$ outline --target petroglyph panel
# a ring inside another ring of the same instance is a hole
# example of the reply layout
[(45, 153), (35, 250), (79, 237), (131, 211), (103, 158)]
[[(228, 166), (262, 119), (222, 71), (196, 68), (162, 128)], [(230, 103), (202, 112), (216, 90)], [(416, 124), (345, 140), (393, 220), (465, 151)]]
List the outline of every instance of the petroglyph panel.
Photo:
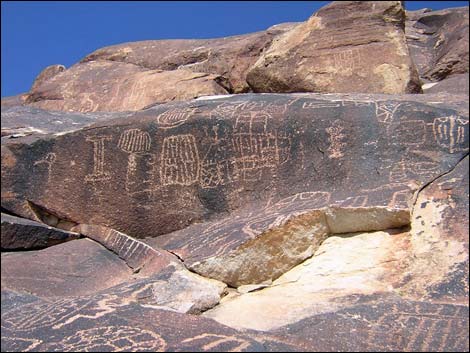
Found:
[(163, 185), (191, 185), (199, 181), (199, 174), (200, 164), (199, 153), (194, 136), (190, 134), (183, 135), (177, 135), (164, 138), (161, 156), (161, 179)]
[(434, 119), (433, 130), (435, 139), (438, 145), (446, 149), (451, 153), (463, 151), (468, 151), (469, 121), (455, 116), (450, 116), (446, 117), (438, 118)]

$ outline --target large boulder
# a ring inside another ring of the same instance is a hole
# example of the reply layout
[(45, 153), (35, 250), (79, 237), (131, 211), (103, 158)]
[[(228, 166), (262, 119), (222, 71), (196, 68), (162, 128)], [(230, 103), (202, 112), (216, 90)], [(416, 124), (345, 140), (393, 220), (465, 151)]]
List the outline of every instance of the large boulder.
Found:
[(409, 54), (404, 31), (405, 21), (405, 12), (401, 2), (397, 1), (365, 2), (354, 1), (342, 2), (337, 1), (323, 7), (307, 21), (275, 38), (270, 47), (263, 53), (247, 75), (247, 81), (254, 92), (359, 92), (382, 93), (414, 93), (422, 91), (418, 75)]
[[(160, 40), (126, 43), (103, 48), (88, 55), (80, 62), (62, 72), (56, 72), (52, 75), (40, 74), (27, 97), (26, 103), (39, 108), (54, 110), (87, 112), (96, 111), (116, 111), (139, 110), (149, 105), (176, 100), (186, 100), (205, 95), (247, 92), (251, 90), (246, 81), (246, 72), (257, 59), (259, 55), (271, 42), (274, 36), (291, 28), (293, 24), (272, 27), (266, 31), (231, 37), (203, 40)], [(49, 73), (52, 69), (47, 68), (45, 72)]]
[(228, 93), (225, 89), (217, 83), (219, 77), (211, 74), (194, 72), (186, 69), (167, 71), (145, 69), (133, 64), (105, 61), (92, 61), (77, 64), (32, 89), (26, 101), (29, 105), (43, 109), (86, 112), (139, 110), (149, 105), (175, 100), (187, 100), (204, 95), (221, 94)]

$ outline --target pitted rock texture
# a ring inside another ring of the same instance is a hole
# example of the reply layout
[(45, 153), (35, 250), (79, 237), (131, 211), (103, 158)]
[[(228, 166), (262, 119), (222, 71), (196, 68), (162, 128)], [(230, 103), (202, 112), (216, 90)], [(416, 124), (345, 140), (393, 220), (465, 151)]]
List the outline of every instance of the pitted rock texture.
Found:
[(421, 92), (421, 87), (417, 71), (410, 57), (404, 33), (405, 19), (405, 12), (400, 1), (367, 2), (351, 1), (346, 2), (338, 1), (323, 7), (308, 20), (274, 39), (270, 47), (263, 53), (255, 64), (248, 72), (247, 81), (254, 92), (357, 92), (397, 94)]
[(44, 248), (70, 240), (78, 238), (79, 234), (48, 226), (42, 223), (24, 219), (2, 213), (1, 216), (1, 250), (23, 250)]

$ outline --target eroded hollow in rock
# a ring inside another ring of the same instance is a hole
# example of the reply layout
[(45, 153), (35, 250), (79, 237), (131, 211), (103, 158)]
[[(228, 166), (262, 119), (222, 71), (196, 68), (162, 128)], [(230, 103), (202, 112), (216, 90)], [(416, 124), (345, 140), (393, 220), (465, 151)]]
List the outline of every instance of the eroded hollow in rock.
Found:
[(77, 223), (65, 218), (58, 216), (56, 213), (30, 201), (26, 201), (29, 207), (36, 217), (36, 220), (45, 223), (46, 225), (68, 231), (72, 230), (73, 227), (77, 226)]
[(278, 224), (263, 231), (251, 239), (222, 253), (209, 256), (205, 259), (197, 261), (184, 261), (189, 269), (203, 276), (222, 281), (232, 287), (238, 287), (242, 285), (258, 284), (275, 280), (284, 273), (313, 255), (323, 241), (328, 237), (335, 234), (358, 232), (365, 232), (404, 227), (410, 224), (410, 212), (406, 209), (398, 209), (382, 207), (344, 208), (329, 207), (299, 214), (293, 214), (280, 220)]

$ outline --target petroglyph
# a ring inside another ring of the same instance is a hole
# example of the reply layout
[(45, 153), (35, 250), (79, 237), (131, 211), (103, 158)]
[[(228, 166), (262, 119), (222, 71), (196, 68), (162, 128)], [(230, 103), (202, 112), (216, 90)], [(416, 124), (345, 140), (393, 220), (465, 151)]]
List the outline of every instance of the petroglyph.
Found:
[(225, 138), (220, 139), (218, 133), (218, 126), (214, 126), (213, 129), (215, 136), (213, 143), (209, 147), (202, 161), (201, 168), (201, 178), (200, 183), (202, 188), (214, 188), (228, 183), (234, 181), (233, 166), (232, 159), (228, 156), (229, 147)]
[(394, 131), (400, 140), (401, 143), (408, 146), (415, 146), (424, 144), (426, 141), (426, 123), (422, 120), (400, 120), (394, 128)]
[(330, 145), (328, 148), (329, 158), (340, 158), (344, 156), (344, 148), (346, 145), (345, 140), (346, 136), (343, 132), (344, 128), (341, 121), (338, 119), (333, 122), (331, 127), (325, 129), (329, 135), (329, 139)]
[(77, 331), (72, 335), (64, 339), (64, 341), (57, 345), (57, 349), (65, 352), (88, 351), (155, 351), (159, 352), (164, 351), (167, 345), (165, 341), (161, 336), (154, 332), (137, 327), (123, 326), (105, 326), (86, 329)]
[(394, 120), (394, 114), (401, 104), (401, 103), (390, 102), (382, 101), (378, 101), (380, 102), (376, 102), (376, 117), (378, 121), (382, 123), (389, 124)]
[(34, 163), (34, 166), (41, 165), (45, 164), (47, 167), (47, 171), (48, 175), (47, 180), (49, 183), (51, 178), (52, 167), (57, 157), (55, 153), (51, 152), (44, 157), (44, 158), (39, 160)]
[(250, 342), (238, 337), (207, 333), (203, 333), (203, 334), (193, 337), (185, 339), (181, 342), (184, 344), (188, 344), (188, 343), (192, 346), (196, 346), (202, 345), (202, 351), (216, 351), (239, 352), (251, 346)]
[(165, 111), (157, 116), (157, 121), (162, 128), (171, 128), (176, 127), (182, 124), (188, 120), (196, 111), (196, 109), (190, 108), (176, 108)]
[(131, 129), (123, 132), (120, 137), (118, 144), (118, 147), (124, 151), (130, 153), (130, 154), (147, 152), (150, 148), (151, 144), (151, 140), (150, 135), (146, 132), (142, 131), (138, 129)]
[(368, 332), (367, 342), (371, 344), (370, 349), (379, 351), (391, 347), (402, 347), (402, 351), (441, 351), (459, 349), (463, 342), (458, 337), (468, 341), (468, 319), (465, 318), (465, 312), (464, 308), (454, 307), (447, 305), (439, 305), (437, 304), (427, 307), (428, 305), (419, 303), (415, 303), (413, 308), (402, 308), (397, 305), (392, 305), (388, 312), (384, 312), (377, 322)]
[(402, 160), (392, 167), (390, 174), (389, 180), (394, 183), (398, 182), (399, 183), (405, 182), (413, 179), (413, 175), (416, 178), (420, 178), (424, 179), (432, 177), (438, 173), (440, 168), (440, 164), (433, 162), (408, 162)]
[(359, 49), (350, 49), (340, 52), (333, 54), (334, 65), (337, 70), (345, 71), (347, 74), (351, 75), (356, 67), (360, 67), (362, 59)]
[(272, 118), (269, 114), (261, 112), (247, 112), (237, 115), (232, 141), (235, 158), (235, 170), (239, 179), (246, 181), (257, 181), (261, 177), (264, 168), (272, 169), (284, 163), (289, 159), (290, 145), (290, 139), (286, 136), (279, 136), (276, 131), (268, 129), (268, 121)]
[(343, 200), (337, 201), (336, 204), (342, 207), (364, 207), (367, 205), (368, 199), (368, 195), (359, 195), (361, 196), (357, 196), (349, 197)]
[(86, 141), (93, 143), (93, 173), (89, 174), (85, 176), (85, 181), (90, 182), (105, 181), (111, 179), (111, 176), (109, 172), (105, 171), (105, 141), (111, 141), (113, 136), (105, 135), (100, 136), (95, 136), (87, 137)]
[(126, 189), (130, 195), (134, 195), (144, 192), (154, 192), (154, 184), (156, 165), (156, 156), (151, 153), (145, 153), (150, 150), (151, 144), (151, 139), (149, 133), (136, 129), (131, 129), (123, 132), (120, 137), (118, 144), (118, 147), (125, 152), (129, 153), (126, 175)]
[(177, 135), (164, 138), (161, 156), (161, 179), (163, 185), (182, 185), (187, 186), (199, 182), (199, 173), (200, 165), (199, 152), (193, 135), (189, 134)]
[(309, 109), (328, 108), (338, 108), (342, 106), (342, 102), (340, 101), (307, 101), (302, 104), (302, 108), (305, 109)]
[(451, 153), (459, 152), (468, 150), (468, 146), (465, 142), (469, 135), (469, 121), (460, 118), (456, 116), (448, 116), (450, 117), (435, 118), (433, 125), (433, 131), (435, 139), (438, 145), (446, 149)]

